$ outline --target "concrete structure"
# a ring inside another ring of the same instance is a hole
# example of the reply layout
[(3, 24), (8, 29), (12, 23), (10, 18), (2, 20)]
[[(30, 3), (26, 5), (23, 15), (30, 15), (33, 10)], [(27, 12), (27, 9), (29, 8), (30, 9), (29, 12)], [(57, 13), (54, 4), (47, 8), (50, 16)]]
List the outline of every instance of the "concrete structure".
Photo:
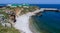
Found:
[(42, 8), (39, 10), (48, 11), (60, 12), (60, 9), (54, 8)]

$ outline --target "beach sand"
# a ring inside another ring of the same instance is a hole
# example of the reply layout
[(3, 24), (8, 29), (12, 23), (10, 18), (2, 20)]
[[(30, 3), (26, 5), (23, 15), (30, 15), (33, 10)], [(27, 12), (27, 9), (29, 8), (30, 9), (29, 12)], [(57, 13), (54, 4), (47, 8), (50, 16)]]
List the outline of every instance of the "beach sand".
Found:
[(16, 17), (17, 22), (15, 23), (14, 27), (17, 29), (23, 31), (20, 33), (24, 32), (22, 33), (32, 33), (32, 32), (29, 27), (29, 19), (31, 15), (32, 14), (29, 13)]

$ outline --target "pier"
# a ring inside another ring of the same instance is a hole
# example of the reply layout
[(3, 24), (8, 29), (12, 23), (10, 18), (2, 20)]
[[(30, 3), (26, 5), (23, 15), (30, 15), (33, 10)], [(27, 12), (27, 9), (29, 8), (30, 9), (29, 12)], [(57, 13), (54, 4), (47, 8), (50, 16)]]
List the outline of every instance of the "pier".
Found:
[(60, 10), (56, 8), (41, 8), (31, 13), (39, 13), (40, 11), (40, 13), (48, 11), (56, 12), (60, 12)]
[(60, 12), (60, 10), (56, 8), (40, 8), (44, 11), (51, 11), (56, 12)]
[(49, 11), (54, 12), (60, 12), (60, 10), (56, 8), (41, 8), (31, 13), (39, 16), (42, 16), (42, 13), (45, 12)]

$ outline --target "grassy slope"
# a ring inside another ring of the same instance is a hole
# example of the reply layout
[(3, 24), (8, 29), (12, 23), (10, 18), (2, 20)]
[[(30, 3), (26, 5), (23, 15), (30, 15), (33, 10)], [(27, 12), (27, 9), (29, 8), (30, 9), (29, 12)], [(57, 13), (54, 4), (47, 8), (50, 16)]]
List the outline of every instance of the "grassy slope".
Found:
[[(12, 27), (12, 28), (7, 27), (3, 27), (0, 23), (0, 33), (20, 33), (18, 30)], [(8, 15), (0, 9), (0, 14), (2, 14), (6, 17), (4, 18), (8, 18)]]
[(3, 27), (1, 24), (0, 26), (0, 33), (20, 33), (18, 30), (12, 27), (13, 28)]

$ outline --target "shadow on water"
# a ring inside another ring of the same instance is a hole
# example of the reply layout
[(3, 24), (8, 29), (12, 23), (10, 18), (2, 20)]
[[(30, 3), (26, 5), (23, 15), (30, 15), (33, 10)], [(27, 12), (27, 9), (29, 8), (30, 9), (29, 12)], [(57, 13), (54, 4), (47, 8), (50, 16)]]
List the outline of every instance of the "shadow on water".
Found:
[(35, 15), (37, 16), (32, 16), (33, 20), (34, 20), (33, 23), (37, 24), (37, 27), (35, 26), (38, 31), (45, 33), (60, 33), (60, 12), (56, 12), (48, 11), (49, 12), (44, 12), (43, 11), (42, 16), (39, 16)]

